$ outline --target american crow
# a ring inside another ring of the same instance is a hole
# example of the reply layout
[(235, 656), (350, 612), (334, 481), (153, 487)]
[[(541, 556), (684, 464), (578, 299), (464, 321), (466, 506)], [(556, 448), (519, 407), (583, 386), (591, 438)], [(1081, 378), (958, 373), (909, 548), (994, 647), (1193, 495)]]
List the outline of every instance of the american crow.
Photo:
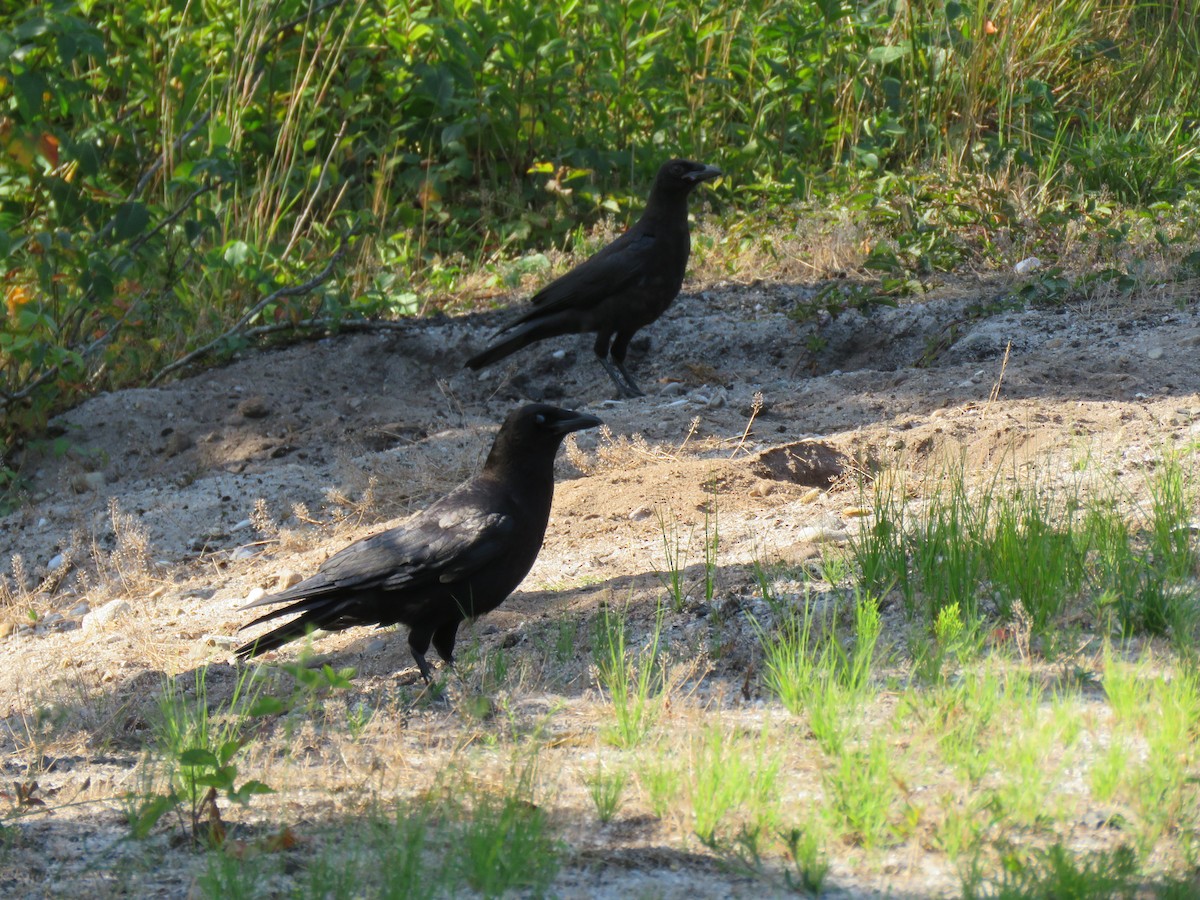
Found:
[(660, 167), (643, 215), (630, 229), (606, 247), (535, 294), (532, 299), (533, 308), (501, 328), (497, 335), (512, 334), (466, 361), (471, 369), (480, 369), (538, 340), (563, 334), (596, 332), (594, 351), (622, 397), (644, 396), (625, 368), (626, 349), (635, 333), (661, 316), (680, 291), (690, 250), (686, 197), (699, 183), (722, 175), (718, 168), (675, 158)]
[(566, 434), (602, 424), (595, 416), (542, 404), (529, 404), (511, 413), (501, 426), (480, 475), (394, 528), (356, 542), (329, 558), (313, 576), (282, 592), (249, 604), (246, 608), (296, 601), (249, 622), (243, 629), (295, 612), (302, 615), (236, 650), (238, 657), (257, 656), (318, 628), (334, 631), (360, 625), (409, 625), (408, 642), (423, 677), (429, 682), (432, 670), (425, 656), (431, 642), (442, 659), (450, 665), (459, 622), (495, 609), (527, 575), (541, 547), (552, 503), (554, 457)]

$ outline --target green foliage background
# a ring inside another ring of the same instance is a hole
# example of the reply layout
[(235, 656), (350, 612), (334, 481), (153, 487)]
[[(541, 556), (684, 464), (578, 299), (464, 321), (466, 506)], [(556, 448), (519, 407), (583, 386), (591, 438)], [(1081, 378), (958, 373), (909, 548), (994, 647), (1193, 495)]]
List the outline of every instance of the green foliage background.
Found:
[[(1142, 208), (1179, 201), (1196, 181), (1200, 24), (1189, 0), (997, 0), (993, 2), (801, 0), (644, 0), (542, 4), (518, 0), (278, 0), (267, 4), (230, 0), (63, 0), (0, 14), (0, 253), (5, 258), (0, 315), (0, 439), (35, 433), (52, 412), (97, 389), (140, 382), (199, 347), (228, 352), (254, 335), (348, 317), (419, 313), (428, 290), (453, 288), (455, 274), (569, 240), (579, 226), (640, 204), (647, 182), (663, 158), (680, 155), (717, 163), (730, 174), (715, 201), (753, 220), (806, 199), (856, 196), (900, 235), (917, 233), (903, 209), (927, 203), (905, 173), (933, 171), (956, 215), (927, 225), (986, 227), (1019, 217), (1006, 186), (1036, 181), (1034, 213), (1083, 214), (1095, 193)], [(935, 254), (917, 239), (922, 265), (951, 269), (961, 253)]]

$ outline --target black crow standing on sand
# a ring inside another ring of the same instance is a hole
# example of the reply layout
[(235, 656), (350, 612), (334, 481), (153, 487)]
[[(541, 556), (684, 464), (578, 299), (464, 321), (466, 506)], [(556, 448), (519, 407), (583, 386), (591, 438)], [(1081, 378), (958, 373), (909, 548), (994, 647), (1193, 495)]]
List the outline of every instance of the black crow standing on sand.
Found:
[(553, 467), (557, 450), (568, 433), (601, 425), (595, 416), (542, 404), (530, 404), (511, 413), (500, 428), (480, 475), (395, 527), (356, 542), (329, 558), (310, 579), (244, 607), (290, 603), (247, 624), (244, 629), (291, 613), (301, 615), (235, 651), (240, 658), (257, 656), (318, 628), (334, 631), (360, 625), (409, 625), (408, 642), (423, 678), (429, 682), (432, 669), (425, 656), (431, 642), (443, 661), (450, 664), (460, 621), (492, 611), (516, 588), (530, 570), (543, 543), (554, 490)]
[(680, 292), (690, 251), (686, 198), (695, 187), (722, 174), (718, 168), (676, 158), (660, 166), (642, 218), (616, 240), (533, 295), (533, 308), (500, 329), (497, 335), (511, 334), (467, 361), (468, 368), (479, 369), (544, 338), (573, 333), (596, 332), (594, 351), (622, 397), (644, 396), (624, 367), (628, 346), (635, 333), (661, 316)]

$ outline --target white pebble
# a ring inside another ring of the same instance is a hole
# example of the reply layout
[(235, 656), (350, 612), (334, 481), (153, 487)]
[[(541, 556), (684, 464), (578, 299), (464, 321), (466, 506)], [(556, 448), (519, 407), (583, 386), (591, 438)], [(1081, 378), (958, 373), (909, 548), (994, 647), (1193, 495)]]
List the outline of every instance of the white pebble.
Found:
[(125, 599), (115, 599), (88, 613), (83, 617), (82, 624), (84, 631), (90, 631), (102, 628), (116, 620), (120, 616), (130, 611), (130, 604)]
[(797, 542), (826, 543), (844, 543), (849, 539), (847, 534), (844, 530), (827, 528), (819, 526), (810, 526), (800, 530), (796, 536)]

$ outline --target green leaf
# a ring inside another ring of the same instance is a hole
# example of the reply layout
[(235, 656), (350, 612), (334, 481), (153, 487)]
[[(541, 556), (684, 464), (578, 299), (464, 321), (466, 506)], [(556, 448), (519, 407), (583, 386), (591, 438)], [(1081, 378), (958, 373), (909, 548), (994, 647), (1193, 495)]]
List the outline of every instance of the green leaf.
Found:
[(221, 765), (226, 765), (243, 745), (242, 741), (238, 740), (230, 740), (222, 744), (218, 751), (217, 756)]
[(210, 125), (209, 132), (209, 138), (214, 148), (221, 147), (227, 147), (232, 137), (232, 130), (228, 125), (222, 122), (214, 122)]
[(130, 825), (133, 836), (137, 839), (146, 838), (162, 816), (174, 808), (178, 803), (178, 797), (173, 793), (165, 795), (157, 794), (152, 796), (138, 807), (134, 813)]
[(41, 117), (43, 106), (43, 95), (47, 89), (46, 81), (39, 73), (23, 72), (13, 77), (13, 89), (18, 101), (18, 105), (27, 120), (33, 120)]
[(242, 241), (232, 241), (226, 247), (224, 253), (224, 259), (226, 263), (235, 268), (241, 268), (246, 265), (250, 259), (252, 252), (251, 247), (246, 243)]
[(216, 788), (227, 793), (232, 792), (237, 773), (236, 766), (224, 766), (209, 772), (201, 773), (193, 779), (196, 785)]
[(872, 48), (868, 52), (867, 56), (868, 60), (876, 64), (885, 65), (902, 59), (911, 52), (911, 46), (906, 42), (894, 45), (884, 45)]
[(179, 760), (181, 765), (197, 767), (204, 766), (219, 767), (219, 762), (215, 754), (210, 750), (206, 748), (192, 748), (183, 752), (180, 756)]
[(228, 794), (229, 799), (235, 802), (245, 805), (251, 796), (258, 795), (275, 793), (275, 790), (262, 782), (257, 780), (250, 780), (242, 785), (235, 791), (230, 791)]
[(251, 717), (257, 717), (278, 715), (286, 710), (286, 706), (282, 701), (277, 698), (269, 696), (260, 696), (250, 707), (247, 714)]
[(148, 208), (140, 202), (128, 202), (118, 206), (113, 219), (115, 236), (120, 240), (127, 240), (143, 233), (150, 221), (150, 214)]
[(50, 30), (50, 22), (44, 18), (32, 18), (21, 23), (14, 28), (12, 32), (15, 38), (22, 42), (27, 41), (46, 33)]

